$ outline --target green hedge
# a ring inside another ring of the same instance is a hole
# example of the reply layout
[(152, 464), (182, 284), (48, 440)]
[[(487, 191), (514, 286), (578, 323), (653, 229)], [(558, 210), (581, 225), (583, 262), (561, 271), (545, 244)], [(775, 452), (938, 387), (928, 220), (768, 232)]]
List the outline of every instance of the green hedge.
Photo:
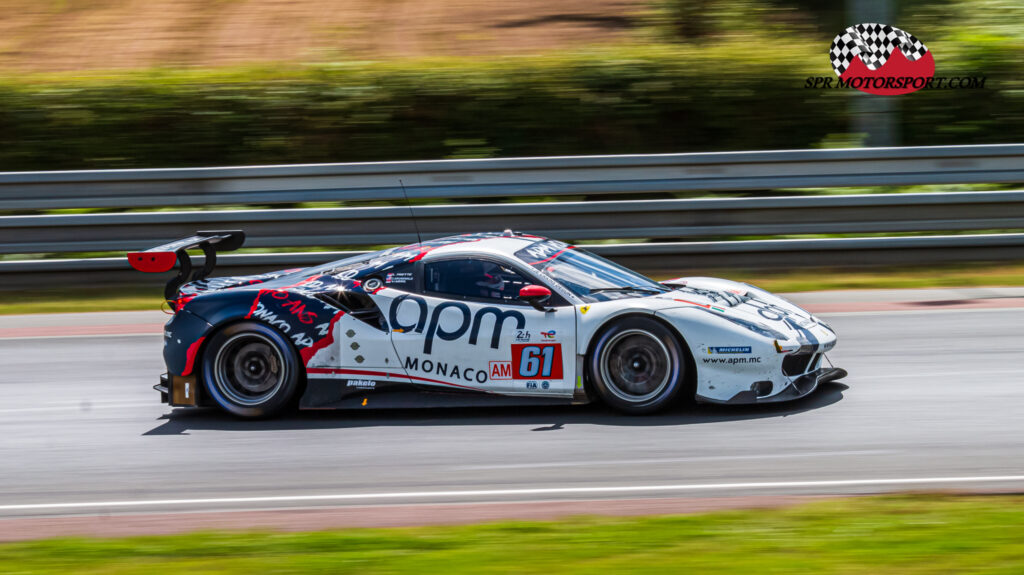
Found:
[[(662, 45), (638, 47), (620, 46), (580, 53), (488, 60), (455, 59), (356, 63), (330, 66), (194, 71), (151, 71), (88, 77), (0, 78), (0, 171), (387, 160), (538, 155), (642, 153), (814, 147), (850, 131), (849, 101), (860, 93), (808, 90), (802, 86), (807, 75), (831, 76), (825, 42), (790, 44), (749, 39), (706, 46)], [(988, 75), (985, 90), (921, 92), (897, 98), (903, 145), (927, 145), (1024, 141), (1024, 65), (1019, 46), (984, 42), (965, 48), (933, 42), (940, 75)]]

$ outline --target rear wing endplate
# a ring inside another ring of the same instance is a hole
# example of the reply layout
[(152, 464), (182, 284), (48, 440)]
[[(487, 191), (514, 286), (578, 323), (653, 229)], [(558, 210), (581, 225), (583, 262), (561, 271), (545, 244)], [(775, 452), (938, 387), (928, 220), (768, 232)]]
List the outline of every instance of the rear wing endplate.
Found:
[[(198, 231), (195, 235), (139, 252), (132, 252), (127, 255), (130, 264), (136, 270), (149, 273), (158, 273), (170, 271), (177, 261), (180, 265), (178, 274), (166, 284), (164, 295), (167, 300), (175, 299), (179, 288), (186, 283), (206, 278), (213, 270), (216, 264), (216, 255), (218, 251), (233, 251), (241, 247), (245, 239), (245, 233), (240, 230), (228, 230), (224, 231)], [(205, 257), (203, 267), (194, 271), (191, 259), (186, 250), (201, 249)]]

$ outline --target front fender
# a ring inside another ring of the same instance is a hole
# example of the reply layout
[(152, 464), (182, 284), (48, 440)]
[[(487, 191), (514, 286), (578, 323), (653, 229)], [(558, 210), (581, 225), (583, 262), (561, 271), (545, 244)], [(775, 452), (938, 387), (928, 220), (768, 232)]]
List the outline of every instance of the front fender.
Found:
[(782, 372), (782, 356), (776, 351), (773, 340), (718, 317), (713, 313), (694, 306), (659, 310), (655, 315), (672, 325), (683, 337), (695, 361), (697, 392), (698, 399), (721, 402), (727, 402), (741, 392), (748, 392), (756, 382), (771, 381), (774, 390), (782, 390), (788, 383)]
[(659, 309), (678, 305), (678, 303), (667, 300), (660, 300), (653, 298), (638, 298), (627, 300), (614, 300), (577, 306), (577, 354), (583, 356), (588, 352), (590, 344), (595, 335), (608, 323), (622, 316), (633, 315), (654, 316)]

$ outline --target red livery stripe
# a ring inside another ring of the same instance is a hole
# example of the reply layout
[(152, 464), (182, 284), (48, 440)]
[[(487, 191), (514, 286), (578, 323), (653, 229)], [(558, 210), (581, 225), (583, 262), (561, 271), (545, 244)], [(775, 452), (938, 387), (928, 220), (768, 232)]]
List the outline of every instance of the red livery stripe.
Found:
[(342, 311), (338, 311), (332, 318), (329, 325), (327, 335), (314, 343), (313, 345), (303, 349), (300, 353), (302, 360), (304, 364), (308, 363), (313, 356), (320, 350), (334, 342), (334, 338), (333, 334), (335, 325), (340, 318), (346, 314)]
[(186, 364), (181, 376), (187, 376), (191, 374), (193, 370), (195, 361), (200, 347), (206, 336), (203, 336), (188, 347), (186, 354)]

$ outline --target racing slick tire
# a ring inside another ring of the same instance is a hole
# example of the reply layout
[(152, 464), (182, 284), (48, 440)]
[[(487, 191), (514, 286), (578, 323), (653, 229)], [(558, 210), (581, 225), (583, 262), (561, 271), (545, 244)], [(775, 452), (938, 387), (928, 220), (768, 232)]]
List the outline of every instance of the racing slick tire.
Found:
[(650, 414), (671, 406), (686, 385), (687, 358), (679, 341), (671, 330), (655, 319), (633, 316), (614, 321), (597, 337), (587, 361), (590, 380), (601, 399), (614, 409), (631, 414)]
[(201, 372), (207, 393), (220, 408), (234, 415), (245, 418), (266, 418), (295, 407), (303, 379), (303, 368), (299, 357), (291, 343), (278, 331), (264, 324), (255, 322), (239, 322), (218, 331), (211, 339), (203, 355)]

